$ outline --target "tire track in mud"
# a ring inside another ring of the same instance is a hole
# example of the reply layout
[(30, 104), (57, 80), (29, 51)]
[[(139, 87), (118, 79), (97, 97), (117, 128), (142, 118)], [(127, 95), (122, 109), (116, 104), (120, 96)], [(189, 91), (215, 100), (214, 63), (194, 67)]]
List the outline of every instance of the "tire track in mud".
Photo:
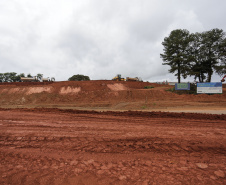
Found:
[(116, 111), (97, 111), (91, 110), (93, 111), (87, 110), (82, 110), (68, 109), (48, 108), (13, 108), (15, 109), (0, 108), (0, 111), (7, 111), (28, 112), (42, 113), (49, 114), (47, 113), (63, 114), (67, 114), (71, 116), (76, 115), (76, 116), (87, 117), (95, 118), (100, 115), (105, 116), (110, 116), (125, 117), (129, 118), (130, 117), (135, 117), (140, 118), (138, 117), (147, 118), (178, 118), (192, 120), (226, 120), (226, 115), (224, 114), (215, 114), (195, 113), (175, 112), (169, 112), (153, 111), (149, 112), (141, 111), (122, 111), (124, 112)]
[(174, 140), (170, 140), (159, 138), (148, 138), (143, 139), (139, 138), (131, 139), (124, 139), (114, 140), (80, 137), (57, 137), (49, 136), (51, 137), (37, 136), (33, 136), (29, 137), (25, 136), (0, 136), (0, 146), (5, 146), (19, 148), (47, 148), (56, 149), (60, 150), (60, 147), (63, 146), (63, 150), (76, 151), (80, 152), (81, 151), (91, 153), (135, 153), (152, 152), (167, 153), (174, 153), (178, 152), (189, 153), (197, 152), (201, 153), (220, 154), (226, 154), (226, 148), (223, 146), (213, 146), (200, 143), (196, 143), (187, 141), (181, 142), (179, 143)]
[[(226, 184), (226, 179), (216, 175), (219, 170), (225, 173), (226, 167), (225, 125), (222, 119), (215, 121), (186, 120), (184, 119), (150, 119), (146, 117), (133, 118), (127, 117), (118, 117), (103, 115), (99, 118), (98, 114), (91, 115), (82, 114), (82, 116), (68, 113), (55, 114), (59, 117), (54, 117), (55, 113), (29, 113), (29, 120), (26, 114), (11, 111), (1, 114), (2, 120), (12, 120), (12, 114), (16, 119), (13, 125), (7, 122), (3, 122), (0, 137), (0, 184), (105, 184), (144, 184), (167, 184), (186, 184), (187, 181), (193, 184)], [(201, 168), (196, 165), (196, 163), (202, 163)], [(41, 128), (44, 124), (48, 126), (45, 129)], [(41, 116), (44, 120), (39, 120)], [(19, 127), (21, 123), (24, 127)]]
[(140, 153), (149, 152), (168, 153), (200, 153), (204, 153), (226, 155), (226, 149), (222, 146), (216, 147), (218, 146), (208, 146), (200, 144), (193, 144), (189, 142), (179, 143), (173, 140), (171, 141), (167, 141), (164, 139), (159, 139), (154, 138), (150, 140), (144, 139), (126, 140), (104, 141), (100, 141), (97, 143), (95, 143), (95, 147), (92, 149), (84, 147), (84, 151), (87, 152), (108, 153)]

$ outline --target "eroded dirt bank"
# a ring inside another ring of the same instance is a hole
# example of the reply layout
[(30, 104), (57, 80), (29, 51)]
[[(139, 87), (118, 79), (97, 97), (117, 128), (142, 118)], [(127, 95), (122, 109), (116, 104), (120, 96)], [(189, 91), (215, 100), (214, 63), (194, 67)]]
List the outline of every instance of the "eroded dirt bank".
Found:
[(103, 112), (49, 109), (0, 109), (0, 184), (113, 184), (222, 184), (226, 184), (226, 115), (195, 114), (175, 113), (149, 112)]
[[(174, 109), (179, 111), (184, 109), (188, 110), (197, 109), (203, 110), (208, 108), (212, 110), (221, 110), (226, 111), (226, 90), (224, 84), (223, 94), (207, 95), (202, 94), (200, 95), (187, 95), (189, 94), (179, 95), (166, 90), (172, 88), (173, 86), (144, 82), (121, 82), (99, 80), (99, 81), (66, 82), (42, 83), (34, 82), (36, 83), (0, 83), (0, 107), (5, 108), (15, 108), (28, 107), (32, 108), (39, 107), (47, 107), (51, 108), (55, 107), (62, 108), (80, 109), (107, 110), (143, 110), (147, 111), (160, 110), (170, 110)], [(148, 86), (153, 88), (147, 89), (143, 88)]]

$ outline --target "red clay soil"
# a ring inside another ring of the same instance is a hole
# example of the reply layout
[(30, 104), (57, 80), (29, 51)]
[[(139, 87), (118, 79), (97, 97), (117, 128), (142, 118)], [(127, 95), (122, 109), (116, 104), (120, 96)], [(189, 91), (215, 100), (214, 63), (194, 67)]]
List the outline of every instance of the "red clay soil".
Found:
[(42, 185), (57, 184), (74, 184), (83, 185), (98, 184), (102, 185), (115, 184), (119, 185), (130, 184), (146, 185), (149, 184), (213, 184), (226, 184), (226, 115), (196, 114), (128, 111), (126, 112), (103, 112), (54, 109), (0, 109), (0, 184), (21, 184), (25, 185), (36, 184)]
[[(139, 82), (124, 82), (106, 81), (98, 80), (100, 81), (64, 82), (49, 82), (43, 83), (39, 82), (13, 83), (0, 83), (0, 107), (4, 108), (39, 107), (55, 107), (62, 108), (85, 109), (91, 109), (96, 110), (100, 109), (107, 110), (145, 110), (149, 111), (158, 110), (170, 110), (177, 109), (181, 110), (190, 108), (193, 109), (226, 109), (226, 92), (225, 94), (226, 87), (224, 83), (223, 94), (207, 95), (202, 94), (198, 95), (187, 95), (189, 94), (179, 95), (166, 90), (171, 88), (174, 86), (155, 84), (157, 83)], [(144, 89), (145, 86), (154, 87), (150, 89)]]
[[(226, 114), (220, 115), (220, 111), (226, 112), (226, 86), (223, 84), (223, 94), (207, 95), (192, 95), (186, 94), (180, 95), (167, 91), (173, 86), (142, 82), (89, 81), (83, 82), (9, 83), (0, 83), (0, 132), (0, 184), (24, 185), (37, 184), (57, 184), (102, 185), (115, 184), (138, 184), (142, 185), (157, 184), (226, 184)], [(218, 114), (182, 113), (190, 111), (214, 111)], [(158, 112), (163, 111), (180, 111), (181, 113)], [(144, 89), (145, 85), (154, 88)], [(90, 109), (99, 111), (85, 111)], [(38, 109), (35, 107), (43, 107)]]

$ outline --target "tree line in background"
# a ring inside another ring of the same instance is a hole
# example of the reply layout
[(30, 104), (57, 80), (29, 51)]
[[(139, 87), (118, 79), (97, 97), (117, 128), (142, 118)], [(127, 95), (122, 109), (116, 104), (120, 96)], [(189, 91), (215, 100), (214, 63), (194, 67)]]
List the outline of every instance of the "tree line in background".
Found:
[[(14, 72), (9, 72), (5, 73), (0, 73), (0, 82), (21, 82), (21, 77), (28, 77), (32, 77), (31, 74), (29, 74), (26, 76), (25, 75), (24, 73), (18, 74)], [(37, 79), (41, 80), (43, 76), (43, 74), (38, 74), (36, 75)]]
[(214, 29), (200, 33), (192, 33), (190, 34), (188, 30), (182, 29), (172, 30), (169, 37), (165, 37), (162, 43), (164, 47), (163, 52), (160, 56), (163, 60), (163, 65), (170, 65), (169, 73), (176, 73), (175, 75), (178, 79), (178, 83), (182, 82), (181, 81), (181, 75), (185, 80), (189, 76), (194, 76), (195, 81), (198, 79), (199, 82), (211, 82), (211, 78), (214, 72), (221, 76), (226, 73), (226, 36), (225, 32), (221, 29)]
[[(0, 73), (0, 82), (21, 82), (21, 77), (29, 77), (34, 77), (30, 74), (29, 74), (26, 76), (25, 75), (24, 73), (18, 74), (14, 72), (9, 72), (5, 73)], [(67, 80), (70, 81), (86, 81), (90, 80), (89, 76), (82, 75), (80, 74), (76, 74), (78, 75), (74, 75)], [(39, 81), (41, 81), (41, 80), (43, 76), (43, 74), (38, 73), (36, 76)]]

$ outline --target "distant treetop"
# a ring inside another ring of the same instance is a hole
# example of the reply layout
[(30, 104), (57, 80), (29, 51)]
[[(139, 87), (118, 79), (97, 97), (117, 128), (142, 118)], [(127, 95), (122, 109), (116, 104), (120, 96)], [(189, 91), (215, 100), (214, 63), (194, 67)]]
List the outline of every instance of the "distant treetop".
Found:
[(80, 74), (76, 74), (78, 75), (74, 75), (67, 80), (70, 81), (89, 81), (90, 80), (89, 76), (82, 75)]

